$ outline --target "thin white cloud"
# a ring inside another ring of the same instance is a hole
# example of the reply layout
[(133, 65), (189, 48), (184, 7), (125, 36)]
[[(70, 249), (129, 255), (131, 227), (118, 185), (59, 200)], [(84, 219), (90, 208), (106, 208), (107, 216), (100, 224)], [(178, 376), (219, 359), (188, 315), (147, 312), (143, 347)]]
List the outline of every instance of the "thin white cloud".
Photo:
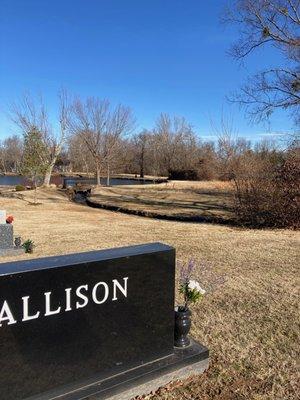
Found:
[(287, 133), (273, 132), (269, 132), (271, 133), (264, 133), (259, 136), (264, 137), (270, 137), (279, 136), (283, 136)]

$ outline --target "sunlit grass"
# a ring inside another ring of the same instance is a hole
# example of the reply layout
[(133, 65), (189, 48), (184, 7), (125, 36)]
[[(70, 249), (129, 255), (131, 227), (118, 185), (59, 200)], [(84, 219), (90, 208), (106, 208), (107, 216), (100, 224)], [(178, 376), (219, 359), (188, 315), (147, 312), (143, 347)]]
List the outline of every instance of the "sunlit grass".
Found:
[[(176, 247), (178, 259), (187, 259), (191, 256), (212, 262), (218, 272), (227, 274), (227, 282), (219, 291), (209, 295), (193, 309), (192, 336), (210, 348), (211, 356), (210, 369), (203, 375), (194, 377), (179, 384), (171, 385), (155, 394), (144, 397), (148, 399), (199, 399), (238, 400), (242, 399), (271, 400), (295, 400), (298, 395), (297, 390), (298, 384), (297, 361), (299, 357), (299, 248), (300, 241), (299, 232), (287, 230), (250, 230), (212, 224), (202, 224), (162, 221), (89, 208), (69, 202), (63, 194), (53, 189), (48, 191), (39, 191), (39, 201), (43, 203), (38, 206), (29, 205), (26, 201), (12, 198), (0, 198), (0, 208), (15, 216), (14, 229), (23, 239), (32, 238), (37, 245), (33, 255), (21, 255), (18, 259), (69, 253), (149, 242), (160, 241)], [(202, 278), (196, 271), (196, 278)], [(3, 263), (10, 258), (2, 258)], [(26, 192), (28, 198), (32, 195)]]

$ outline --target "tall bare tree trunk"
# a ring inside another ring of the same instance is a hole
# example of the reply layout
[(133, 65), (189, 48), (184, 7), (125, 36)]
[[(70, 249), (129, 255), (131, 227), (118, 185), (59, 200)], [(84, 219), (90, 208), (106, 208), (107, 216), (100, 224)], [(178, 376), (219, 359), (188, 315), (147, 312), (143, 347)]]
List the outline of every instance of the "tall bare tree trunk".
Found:
[(140, 165), (140, 178), (144, 178), (144, 152), (143, 150), (141, 154)]
[(100, 176), (101, 170), (100, 163), (98, 162), (96, 162), (96, 172), (97, 186), (101, 186), (101, 174)]
[(7, 172), (5, 162), (2, 162), (2, 169), (5, 176)]
[(34, 204), (37, 204), (37, 179), (35, 176), (34, 179), (32, 181), (34, 185)]
[(43, 183), (43, 186), (47, 186), (46, 187), (50, 185), (50, 182), (52, 173), (56, 160), (52, 160), (51, 163), (48, 168), (45, 175)]
[(107, 186), (110, 186), (110, 166), (108, 161), (107, 166)]
[(87, 175), (88, 177), (90, 173), (88, 164), (84, 158), (83, 162), (84, 164), (85, 172)]
[(47, 186), (46, 187), (50, 185), (51, 176), (56, 162), (59, 155), (60, 155), (62, 146), (61, 145), (61, 144), (57, 146), (54, 152), (53, 156), (49, 165), (46, 172), (44, 179), (43, 186)]
[(70, 111), (68, 103), (68, 95), (65, 89), (61, 89), (59, 94), (60, 106), (59, 116), (60, 130), (60, 138), (56, 143), (54, 149), (54, 153), (51, 160), (44, 179), (44, 186), (49, 186), (52, 172), (58, 157), (61, 153), (66, 137), (67, 130), (69, 118), (69, 111)]

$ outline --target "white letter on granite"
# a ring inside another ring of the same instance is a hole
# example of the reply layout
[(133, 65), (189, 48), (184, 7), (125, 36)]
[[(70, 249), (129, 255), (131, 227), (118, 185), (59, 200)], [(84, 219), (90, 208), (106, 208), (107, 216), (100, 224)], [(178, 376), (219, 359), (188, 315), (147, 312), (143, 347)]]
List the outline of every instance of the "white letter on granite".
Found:
[(66, 306), (65, 311), (70, 311), (72, 310), (71, 305), (71, 294), (72, 288), (67, 288), (66, 290), (65, 288), (66, 296)]
[[(92, 294), (93, 301), (97, 304), (101, 304), (105, 302), (107, 300), (109, 293), (109, 289), (108, 285), (104, 282), (100, 282), (96, 284), (93, 289)], [(102, 300), (98, 300), (97, 295), (97, 290), (100, 285), (102, 285), (103, 286), (105, 290), (105, 294)]]
[(39, 318), (40, 312), (39, 310), (35, 315), (31, 315), (30, 317), (29, 312), (28, 301), (30, 297), (28, 296), (24, 296), (26, 297), (22, 297), (23, 303), (23, 317), (22, 321), (26, 321)]
[(46, 302), (45, 305), (45, 316), (48, 316), (60, 313), (61, 308), (60, 306), (55, 310), (51, 310), (51, 306), (50, 297), (52, 292), (46, 292), (45, 295)]
[(124, 287), (122, 287), (120, 283), (115, 279), (113, 279), (113, 296), (112, 301), (113, 301), (117, 300), (116, 291), (117, 293), (117, 288), (121, 291), (124, 296), (127, 297), (127, 285), (128, 277), (124, 278), (123, 277), (124, 283)]
[(76, 304), (76, 309), (85, 307), (88, 303), (88, 297), (81, 293), (81, 291), (83, 288), (86, 292), (88, 289), (88, 285), (81, 285), (83, 286), (79, 286), (76, 290), (76, 295), (83, 300), (84, 300), (83, 303), (81, 303), (77, 301)]
[(7, 323), (8, 325), (17, 323), (16, 319), (15, 321), (14, 319), (11, 311), (7, 302), (8, 301), (4, 301), (3, 305), (1, 309), (0, 316), (0, 326), (1, 328), (2, 324), (1, 322), (6, 321), (10, 321)]

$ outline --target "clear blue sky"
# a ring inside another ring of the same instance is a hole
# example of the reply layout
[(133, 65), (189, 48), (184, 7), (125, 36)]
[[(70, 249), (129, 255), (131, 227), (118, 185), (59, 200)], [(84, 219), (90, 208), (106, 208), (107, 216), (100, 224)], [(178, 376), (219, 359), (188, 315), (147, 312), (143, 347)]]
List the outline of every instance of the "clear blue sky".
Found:
[(12, 134), (14, 129), (5, 114), (8, 104), (24, 92), (42, 93), (52, 115), (56, 112), (56, 93), (62, 85), (75, 94), (86, 96), (91, 95), (109, 99), (114, 103), (122, 103), (131, 107), (137, 116), (138, 128), (151, 128), (160, 112), (185, 116), (194, 126), (199, 135), (206, 139), (213, 134), (210, 124), (211, 117), (217, 124), (223, 107), (225, 113), (231, 113), (240, 135), (256, 140), (261, 134), (281, 131), (293, 125), (285, 114), (275, 115), (270, 130), (265, 126), (250, 126), (237, 106), (229, 106), (224, 96), (238, 87), (247, 75), (264, 67), (276, 64), (277, 55), (270, 50), (265, 50), (250, 57), (245, 67), (240, 66), (225, 54), (238, 33), (233, 29), (225, 29), (218, 21), (225, 0), (198, 1), (172, 0), (0, 0), (0, 138)]

